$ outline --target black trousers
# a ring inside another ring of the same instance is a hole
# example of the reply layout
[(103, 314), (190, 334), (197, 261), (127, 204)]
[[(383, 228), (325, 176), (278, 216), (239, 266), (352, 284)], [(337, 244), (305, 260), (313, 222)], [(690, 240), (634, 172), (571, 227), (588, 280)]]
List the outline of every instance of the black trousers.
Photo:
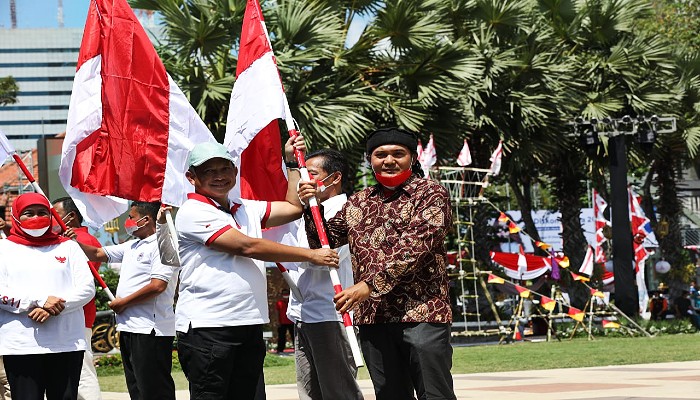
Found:
[(452, 348), (450, 344), (450, 325), (429, 323), (385, 323), (387, 324), (359, 325), (359, 332), (363, 354), (374, 388), (377, 400), (400, 400), (415, 399), (414, 390), (420, 400), (454, 400), (453, 381), (450, 371), (452, 364)]
[(283, 352), (286, 347), (286, 333), (289, 332), (291, 339), (292, 343), (296, 342), (295, 341), (294, 336), (295, 335), (294, 328), (294, 324), (279, 324), (277, 331), (278, 335), (277, 348), (277, 352)]
[(76, 400), (83, 358), (83, 351), (29, 355), (4, 355), (4, 362), (5, 368), (10, 387), (13, 400), (43, 400), (45, 394), (47, 400)]
[(178, 332), (178, 350), (180, 362), (184, 372), (189, 382), (190, 400), (252, 400), (256, 398), (256, 393), (262, 374), (265, 355), (265, 345), (262, 334), (262, 324), (245, 326), (210, 328), (190, 328), (187, 333)]
[(172, 354), (173, 336), (156, 336), (154, 331), (149, 334), (141, 334), (121, 331), (119, 340), (127, 386), (131, 400), (175, 400), (175, 385), (171, 374), (172, 364)]

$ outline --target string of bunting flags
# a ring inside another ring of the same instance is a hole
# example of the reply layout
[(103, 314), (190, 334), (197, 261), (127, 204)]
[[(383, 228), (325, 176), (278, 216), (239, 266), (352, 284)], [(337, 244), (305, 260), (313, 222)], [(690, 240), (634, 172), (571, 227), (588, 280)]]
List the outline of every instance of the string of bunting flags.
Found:
[[(589, 247), (582, 267), (589, 276), (569, 270), (570, 262), (567, 255), (556, 256), (551, 250), (552, 246), (544, 242), (536, 240), (529, 235), (518, 226), (509, 216), (488, 200), (485, 202), (499, 212), (498, 221), (503, 224), (507, 224), (510, 233), (521, 233), (530, 239), (537, 247), (550, 254), (552, 270), (552, 279), (559, 280), (559, 267), (563, 268), (569, 273), (573, 280), (578, 281), (587, 287), (590, 292), (591, 297), (605, 298), (604, 293), (588, 284), (593, 270), (587, 265), (593, 263), (594, 253), (590, 246)], [(578, 322), (582, 322), (585, 316), (585, 312), (561, 300), (554, 299), (513, 282), (508, 281), (492, 273), (488, 273), (487, 282), (491, 284), (510, 284), (517, 291), (520, 297), (525, 298), (530, 298), (534, 295), (539, 296), (539, 301), (542, 308), (550, 312), (552, 312), (558, 303), (567, 308), (567, 315)], [(614, 321), (603, 319), (602, 324), (603, 328), (610, 329), (615, 329), (620, 328), (620, 324)], [(557, 276), (555, 276), (555, 269), (556, 268)], [(505, 270), (508, 275), (508, 269)]]
[[(585, 312), (561, 300), (554, 299), (550, 297), (513, 282), (505, 280), (505, 279), (492, 273), (484, 272), (484, 274), (488, 274), (487, 283), (492, 284), (507, 284), (512, 286), (518, 293), (520, 297), (532, 299), (533, 295), (539, 296), (540, 306), (549, 312), (553, 311), (558, 302), (562, 306), (568, 308), (567, 315), (578, 322), (583, 322)], [(603, 319), (602, 324), (604, 328), (619, 328), (621, 324), (609, 320)], [(604, 294), (600, 291), (584, 283), (590, 291), (592, 297), (604, 298)], [(570, 271), (573, 275), (581, 277)]]

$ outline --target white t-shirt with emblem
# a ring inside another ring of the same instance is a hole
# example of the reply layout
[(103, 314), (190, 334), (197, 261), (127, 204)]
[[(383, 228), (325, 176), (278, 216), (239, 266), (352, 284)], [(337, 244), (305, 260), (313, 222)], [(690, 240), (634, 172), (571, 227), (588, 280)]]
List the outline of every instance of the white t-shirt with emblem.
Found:
[[(287, 316), (293, 321), (302, 321), (308, 323), (314, 323), (332, 321), (342, 321), (342, 317), (335, 309), (333, 298), (335, 294), (328, 267), (305, 262), (294, 264), (290, 263), (288, 267), (289, 273), (303, 295), (304, 301), (299, 301), (292, 292), (287, 310)], [(344, 289), (353, 285), (353, 275), (351, 257), (348, 245), (343, 245), (337, 249), (339, 257), (339, 267), (337, 271), (341, 284)], [(324, 216), (326, 220), (333, 218), (342, 208), (347, 201), (347, 196), (343, 194), (332, 197), (323, 202)], [(304, 226), (303, 218), (297, 234), (298, 247), (308, 247), (308, 240)]]
[(131, 305), (122, 312), (116, 315), (117, 330), (131, 333), (148, 334), (155, 330), (156, 336), (175, 336), (174, 296), (177, 280), (177, 268), (161, 264), (155, 233), (142, 240), (131, 240), (118, 245), (102, 247), (110, 263), (119, 262), (121, 266), (120, 276), (116, 296), (123, 298), (132, 294), (150, 283), (151, 279), (158, 279), (168, 283), (166, 290), (154, 297), (146, 301)]
[(261, 222), (269, 216), (269, 203), (264, 201), (238, 200), (241, 206), (236, 208), (234, 216), (221, 210), (215, 205), (196, 199), (189, 198), (179, 209), (176, 220), (181, 268), (178, 304), (176, 308), (176, 330), (182, 332), (187, 332), (189, 328), (222, 327), (262, 324), (269, 322), (265, 266), (264, 262), (241, 256), (237, 256), (210, 248), (209, 244), (229, 229), (236, 229), (249, 237), (262, 238)]
[[(85, 255), (77, 243), (69, 241), (47, 246), (37, 247), (24, 246), (3, 238), (0, 242), (0, 355), (13, 355), (42, 354), (81, 351), (87, 349), (84, 333), (85, 326), (83, 308), (95, 295), (95, 286)], [(43, 306), (49, 295), (66, 299), (65, 308), (58, 316), (51, 316), (43, 323), (34, 322), (28, 316), (28, 312), (35, 307)]]

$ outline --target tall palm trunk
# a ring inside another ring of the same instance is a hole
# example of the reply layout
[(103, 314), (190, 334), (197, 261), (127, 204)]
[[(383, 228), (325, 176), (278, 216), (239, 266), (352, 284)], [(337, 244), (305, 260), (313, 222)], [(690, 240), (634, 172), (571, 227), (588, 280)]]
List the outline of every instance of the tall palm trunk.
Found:
[(669, 225), (668, 234), (663, 237), (658, 237), (662, 256), (671, 264), (671, 270), (667, 276), (667, 283), (669, 287), (669, 294), (672, 300), (677, 298), (688, 283), (684, 281), (685, 277), (683, 273), (684, 261), (682, 250), (682, 240), (680, 226), (680, 219), (682, 207), (677, 195), (677, 187), (676, 183), (678, 166), (674, 156), (670, 152), (666, 152), (657, 159), (658, 164), (656, 182), (659, 201), (657, 209), (662, 219), (667, 221)]
[[(563, 247), (564, 253), (569, 257), (572, 271), (577, 271), (585, 256), (587, 242), (583, 232), (580, 217), (582, 206), (581, 198), (586, 194), (584, 163), (581, 153), (573, 151), (559, 157), (552, 166), (553, 188), (558, 201), (561, 216)], [(572, 280), (568, 274), (562, 274), (562, 285), (567, 285), (572, 305), (578, 308), (583, 308), (590, 297), (586, 288), (577, 282)]]

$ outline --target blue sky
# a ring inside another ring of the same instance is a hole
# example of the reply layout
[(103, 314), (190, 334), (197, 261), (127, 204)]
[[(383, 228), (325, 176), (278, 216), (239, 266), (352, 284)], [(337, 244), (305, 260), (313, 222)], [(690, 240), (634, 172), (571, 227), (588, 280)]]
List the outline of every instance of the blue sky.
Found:
[[(58, 27), (57, 16), (58, 0), (16, 0), (17, 10), (17, 24), (18, 28), (47, 28)], [(63, 0), (64, 16), (64, 26), (76, 28), (84, 26), (89, 4), (89, 0)], [(0, 0), (0, 28), (11, 28), (10, 15), (10, 0)]]

